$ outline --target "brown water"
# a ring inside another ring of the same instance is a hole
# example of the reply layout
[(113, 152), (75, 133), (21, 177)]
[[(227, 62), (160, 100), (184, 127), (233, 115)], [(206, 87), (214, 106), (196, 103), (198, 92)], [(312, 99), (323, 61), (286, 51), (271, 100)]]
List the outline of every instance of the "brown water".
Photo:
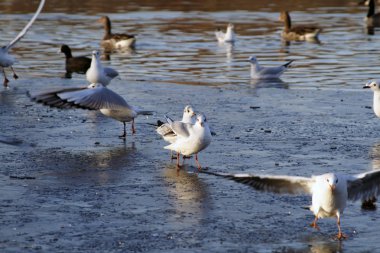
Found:
[[(321, 221), (321, 231), (317, 232), (308, 227), (313, 218), (310, 212), (301, 208), (310, 204), (308, 196), (282, 196), (258, 192), (248, 187), (207, 175), (194, 173), (193, 161), (178, 175), (153, 127), (146, 124), (161, 119), (165, 113), (179, 118), (184, 105), (190, 103), (207, 115), (211, 126), (217, 133), (211, 145), (200, 155), (201, 163), (212, 171), (299, 175), (307, 176), (334, 170), (354, 174), (378, 168), (379, 146), (379, 121), (370, 109), (372, 93), (361, 88), (368, 79), (379, 77), (379, 29), (370, 35), (362, 24), (367, 8), (358, 6), (355, 1), (82, 1), (48, 1), (43, 12), (25, 38), (14, 48), (13, 53), (19, 61), (14, 65), (20, 76), (20, 80), (11, 80), (10, 89), (0, 91), (0, 248), (2, 252), (374, 252), (380, 251), (378, 240), (379, 213), (362, 211), (359, 203), (349, 203), (341, 223), (350, 238), (340, 243), (331, 239), (336, 230), (335, 221), (330, 219)], [(72, 47), (74, 55), (88, 54), (98, 47), (104, 31), (96, 21), (101, 15), (108, 15), (113, 22), (113, 31), (138, 34), (136, 50), (114, 53), (103, 63), (118, 69), (122, 80), (114, 80), (110, 87), (134, 105), (158, 112), (153, 117), (137, 119), (137, 134), (124, 143), (115, 137), (121, 132), (121, 124), (94, 112), (52, 110), (30, 102), (25, 94), (27, 90), (35, 91), (86, 83), (84, 76), (75, 74), (72, 79), (63, 79), (64, 69), (63, 55), (57, 52), (62, 42)], [(0, 4), (0, 45), (6, 44), (27, 23), (38, 2), (2, 0)], [(322, 27), (321, 44), (296, 42), (288, 45), (279, 39), (282, 25), (278, 20), (279, 10), (290, 9), (294, 23), (316, 23)], [(255, 54), (263, 65), (276, 65), (294, 58), (294, 67), (284, 74), (281, 81), (269, 83), (250, 81), (247, 58)], [(214, 37), (215, 27), (224, 28), (229, 21), (235, 24), (238, 42), (232, 47), (218, 45)], [(14, 180), (9, 176), (25, 176), (36, 178), (28, 180)]]

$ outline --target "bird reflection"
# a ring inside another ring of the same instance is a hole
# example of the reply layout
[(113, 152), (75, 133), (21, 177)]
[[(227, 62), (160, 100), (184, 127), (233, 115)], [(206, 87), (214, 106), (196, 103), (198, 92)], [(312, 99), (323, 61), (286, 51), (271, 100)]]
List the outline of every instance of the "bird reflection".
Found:
[(77, 184), (79, 181), (81, 184), (92, 183), (103, 185), (123, 179), (122, 178), (123, 169), (128, 167), (132, 164), (137, 151), (133, 141), (128, 148), (125, 143), (118, 147), (110, 149), (103, 149), (97, 152), (80, 152), (76, 151), (72, 152), (66, 152), (62, 151), (58, 152), (51, 152), (44, 154), (43, 158), (36, 160), (38, 162), (37, 166), (49, 166), (54, 163), (54, 171), (47, 174), (51, 176), (62, 183), (69, 184)]
[(322, 45), (322, 42), (317, 38), (313, 38), (315, 39), (309, 39), (306, 41), (296, 41), (282, 40), (282, 45), (287, 47), (290, 46), (292, 45), (290, 44), (302, 44), (307, 42), (308, 43), (320, 45)]
[(218, 52), (223, 53), (225, 52), (226, 56), (226, 63), (231, 64), (234, 57), (234, 44), (230, 43), (218, 43)]
[(319, 237), (321, 236), (315, 237), (309, 237), (303, 240), (303, 242), (307, 245), (295, 248), (291, 247), (285, 247), (287, 248), (281, 250), (281, 252), (307, 253), (305, 252), (312, 253), (339, 253), (343, 252), (342, 241), (332, 241), (330, 238), (326, 239)]
[(250, 79), (250, 85), (252, 88), (253, 95), (257, 95), (257, 90), (261, 88), (271, 88), (288, 89), (289, 87), (288, 83), (285, 82), (278, 78), (274, 79), (267, 79), (263, 80), (257, 79)]
[(164, 177), (164, 180), (168, 183), (168, 187), (167, 187), (169, 194), (173, 200), (176, 211), (176, 215), (182, 216), (179, 221), (179, 225), (184, 226), (190, 226), (201, 221), (200, 217), (204, 216), (208, 210), (209, 202), (209, 196), (207, 188), (205, 184), (199, 179), (198, 174), (194, 173), (189, 173), (184, 169), (177, 171), (175, 164), (171, 164), (166, 166), (163, 173)]
[(111, 60), (111, 56), (112, 54), (116, 54), (124, 56), (131, 56), (136, 54), (137, 53), (135, 49), (136, 48), (132, 48), (116, 49), (113, 48), (111, 49), (104, 47), (103, 47), (103, 51), (104, 50), (101, 58), (102, 60), (109, 61)]

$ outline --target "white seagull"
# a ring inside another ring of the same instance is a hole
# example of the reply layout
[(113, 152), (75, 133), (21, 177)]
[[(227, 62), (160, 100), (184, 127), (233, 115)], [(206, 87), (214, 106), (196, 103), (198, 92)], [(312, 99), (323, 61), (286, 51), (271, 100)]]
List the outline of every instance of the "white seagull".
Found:
[(176, 140), (171, 144), (163, 148), (177, 152), (177, 168), (179, 168), (179, 155), (188, 156), (195, 154), (195, 158), (199, 171), (201, 170), (201, 166), (198, 160), (197, 154), (208, 146), (211, 142), (211, 134), (206, 118), (203, 114), (198, 114), (196, 120), (195, 124), (184, 123), (177, 121), (172, 121), (171, 119), (167, 118), (168, 123), (170, 127), (177, 136)]
[(111, 68), (107, 67), (103, 67), (103, 66), (100, 61), (100, 53), (96, 50), (92, 52), (92, 59), (90, 68), (87, 70), (86, 75), (87, 80), (91, 83), (100, 83), (106, 86), (110, 83), (111, 80), (119, 75), (119, 73), (115, 70)]
[(225, 33), (219, 29), (216, 31), (215, 32), (216, 37), (219, 43), (234, 43), (235, 41), (234, 25), (231, 23), (229, 23), (227, 27), (226, 33)]
[[(163, 123), (163, 124), (159, 126), (156, 130), (156, 131), (166, 142), (173, 143), (177, 140), (177, 136), (173, 131), (170, 126), (169, 123)], [(184, 123), (195, 124), (196, 119), (195, 117), (196, 115), (192, 106), (188, 105), (184, 108), (182, 120), (180, 122)]]
[(367, 82), (363, 88), (369, 88), (374, 92), (373, 103), (373, 108), (374, 112), (377, 117), (380, 117), (380, 89), (379, 84), (380, 82), (374, 80), (372, 81)]
[(347, 200), (355, 201), (359, 199), (367, 199), (380, 194), (380, 170), (359, 174), (354, 176), (330, 173), (311, 177), (311, 178), (295, 176), (275, 176), (271, 175), (265, 176), (246, 174), (221, 174), (204, 171), (204, 173), (220, 176), (231, 179), (235, 181), (249, 185), (258, 190), (285, 194), (312, 194), (312, 204), (309, 209), (314, 213), (315, 218), (311, 226), (318, 229), (317, 222), (318, 218), (333, 217), (337, 218), (338, 233), (337, 237), (339, 240), (348, 237), (342, 233), (340, 225), (340, 218), (346, 206)]
[(249, 61), (251, 64), (251, 78), (254, 79), (278, 79), (286, 69), (288, 69), (293, 60), (291, 60), (285, 64), (275, 67), (264, 67), (260, 66), (255, 56), (251, 56), (250, 58), (249, 56)]
[(134, 119), (139, 115), (152, 115), (152, 111), (144, 111), (136, 108), (128, 104), (125, 99), (102, 84), (98, 83), (93, 83), (88, 86), (60, 89), (41, 93), (33, 95), (29, 94), (32, 100), (52, 107), (66, 109), (75, 108), (79, 108), (93, 110), (98, 110), (106, 116), (110, 117), (123, 123), (124, 127), (123, 134), (118, 137), (125, 139), (126, 137), (126, 122), (132, 122), (132, 134), (136, 133), (135, 132)]
[(15, 62), (15, 58), (11, 55), (9, 54), (9, 50), (26, 34), (28, 30), (36, 19), (37, 17), (40, 13), (45, 3), (45, 0), (41, 0), (41, 1), (38, 8), (32, 18), (19, 34), (7, 45), (2, 47), (0, 47), (0, 68), (2, 71), (4, 76), (4, 80), (3, 84), (5, 88), (6, 86), (7, 88), (9, 80), (7, 79), (6, 74), (4, 68), (9, 67), (10, 67), (13, 73), (13, 76), (16, 80), (18, 77), (14, 70), (12, 66)]

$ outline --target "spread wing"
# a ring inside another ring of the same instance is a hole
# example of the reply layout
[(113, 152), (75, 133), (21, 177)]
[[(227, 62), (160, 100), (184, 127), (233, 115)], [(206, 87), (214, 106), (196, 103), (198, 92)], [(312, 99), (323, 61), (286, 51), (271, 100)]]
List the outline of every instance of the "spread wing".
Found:
[(118, 110), (126, 108), (130, 108), (126, 101), (119, 95), (103, 86), (97, 86), (99, 87), (91, 88), (84, 87), (80, 88), (72, 88), (43, 93), (32, 96), (32, 100), (52, 107), (63, 108), (79, 108), (93, 110), (105, 109)]
[(311, 178), (302, 177), (294, 176), (277, 176), (269, 175), (267, 176), (263, 175), (241, 174), (222, 174), (205, 171), (201, 171), (205, 173), (223, 177), (241, 183), (248, 185), (252, 187), (257, 190), (277, 193), (284, 194), (312, 194), (312, 185), (314, 184), (314, 180)]
[(367, 199), (371, 197), (376, 196), (380, 194), (380, 170), (376, 170), (378, 171), (373, 171), (361, 174), (348, 178), (347, 181), (348, 199), (355, 201), (355, 200), (362, 199)]
[(45, 0), (41, 0), (41, 1), (38, 8), (32, 18), (19, 34), (5, 47), (8, 49), (10, 49), (16, 43), (26, 34), (28, 30), (36, 19), (40, 13), (45, 3)]

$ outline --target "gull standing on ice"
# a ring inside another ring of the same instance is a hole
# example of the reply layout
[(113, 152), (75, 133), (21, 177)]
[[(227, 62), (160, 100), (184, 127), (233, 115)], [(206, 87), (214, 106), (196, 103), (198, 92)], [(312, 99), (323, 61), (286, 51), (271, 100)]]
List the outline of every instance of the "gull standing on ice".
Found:
[(380, 170), (363, 173), (354, 176), (330, 173), (311, 177), (311, 178), (295, 176), (275, 176), (273, 175), (263, 176), (247, 174), (221, 174), (205, 171), (204, 173), (220, 176), (242, 183), (249, 185), (258, 190), (286, 194), (312, 194), (312, 204), (309, 209), (314, 213), (315, 218), (311, 226), (318, 229), (317, 222), (318, 218), (332, 217), (336, 217), (337, 221), (338, 231), (337, 238), (342, 239), (348, 237), (342, 233), (340, 225), (340, 218), (346, 206), (347, 200), (355, 201), (359, 199), (367, 199), (380, 194)]
[(379, 86), (380, 82), (373, 80), (373, 81), (366, 82), (368, 83), (362, 88), (369, 88), (374, 92), (373, 101), (373, 108), (374, 112), (377, 117), (380, 117), (380, 88)]
[(167, 118), (168, 123), (170, 127), (177, 136), (176, 140), (171, 144), (163, 148), (177, 152), (177, 168), (179, 168), (179, 157), (181, 153), (184, 156), (190, 156), (195, 154), (195, 158), (199, 171), (201, 170), (201, 166), (198, 160), (198, 153), (204, 149), (208, 147), (211, 142), (211, 134), (206, 118), (203, 114), (198, 114), (196, 120), (195, 124), (184, 123), (177, 121), (172, 121), (171, 119)]
[(227, 27), (226, 33), (225, 33), (219, 29), (216, 31), (215, 32), (216, 37), (219, 43), (234, 43), (235, 41), (234, 25), (231, 23), (229, 23)]
[(251, 78), (254, 79), (277, 79), (281, 76), (283, 72), (289, 68), (291, 63), (294, 61), (292, 60), (291, 60), (285, 64), (275, 67), (264, 67), (260, 66), (255, 56), (251, 56), (250, 58), (249, 56), (249, 61), (251, 64)]
[(45, 3), (45, 0), (41, 0), (41, 1), (38, 8), (32, 18), (19, 34), (7, 45), (2, 47), (0, 47), (0, 68), (2, 71), (4, 76), (4, 80), (3, 84), (5, 88), (6, 86), (7, 88), (9, 80), (7, 79), (6, 74), (4, 68), (9, 67), (10, 67), (13, 73), (13, 76), (16, 80), (18, 77), (14, 70), (12, 66), (15, 62), (15, 58), (11, 55), (9, 54), (9, 50), (26, 34), (28, 30), (36, 19), (37, 17), (40, 13)]
[[(166, 142), (173, 143), (177, 140), (177, 136), (173, 131), (169, 124), (170, 123), (164, 123), (157, 128), (156, 131)], [(178, 122), (184, 123), (195, 124), (196, 119), (195, 117), (196, 115), (192, 106), (188, 105), (184, 108), (182, 120)], [(175, 122), (177, 121), (174, 121), (175, 125), (176, 124)]]
[(118, 137), (125, 139), (126, 137), (126, 122), (132, 122), (132, 134), (136, 133), (135, 132), (134, 119), (139, 115), (152, 115), (152, 111), (144, 111), (136, 108), (128, 104), (125, 99), (102, 84), (98, 83), (93, 83), (88, 86), (72, 88), (59, 89), (38, 94), (30, 96), (33, 101), (52, 107), (64, 109), (79, 108), (91, 110), (98, 110), (106, 116), (110, 117), (123, 123), (124, 127), (123, 134)]
[(103, 66), (100, 61), (100, 53), (96, 50), (92, 52), (92, 56), (91, 65), (89, 69), (87, 70), (86, 75), (87, 80), (91, 83), (100, 83), (106, 86), (110, 83), (111, 80), (119, 75), (119, 73), (115, 70), (111, 68), (107, 67), (103, 67)]

